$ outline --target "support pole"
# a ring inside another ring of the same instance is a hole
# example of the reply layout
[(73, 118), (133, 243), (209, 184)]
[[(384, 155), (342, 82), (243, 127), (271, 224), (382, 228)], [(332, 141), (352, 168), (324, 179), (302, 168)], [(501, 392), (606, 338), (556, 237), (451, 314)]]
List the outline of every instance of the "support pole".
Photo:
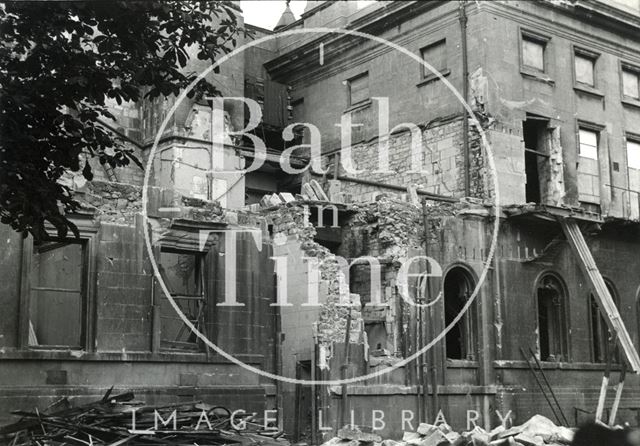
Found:
[(344, 382), (341, 386), (341, 390), (340, 421), (339, 429), (345, 426), (346, 415), (348, 408), (348, 387), (344, 380), (346, 379), (350, 361), (350, 336), (352, 315), (351, 314), (351, 307), (349, 304), (346, 327), (345, 338), (345, 345), (344, 350), (345, 356), (344, 363), (341, 368), (341, 378)]
[(619, 383), (617, 384), (615, 398), (612, 406), (610, 415), (609, 420), (609, 425), (614, 427), (616, 417), (620, 402), (624, 385), (624, 380), (625, 382), (627, 364), (626, 361), (623, 361), (620, 374)]

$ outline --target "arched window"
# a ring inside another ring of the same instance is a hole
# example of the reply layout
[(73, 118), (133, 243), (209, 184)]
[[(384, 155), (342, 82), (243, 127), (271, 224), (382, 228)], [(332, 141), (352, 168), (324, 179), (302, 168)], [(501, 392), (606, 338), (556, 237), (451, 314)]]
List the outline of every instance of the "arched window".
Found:
[[(477, 331), (476, 306), (474, 302), (463, 316), (446, 335), (446, 357), (450, 359), (458, 359), (475, 360), (477, 348)], [(444, 293), (444, 312), (446, 326), (452, 323), (460, 312), (475, 289), (475, 281), (469, 272), (464, 267), (454, 267), (445, 275), (443, 287)]]
[[(597, 363), (606, 363), (608, 358), (612, 355), (611, 349), (615, 347), (612, 334), (608, 328), (605, 318), (600, 310), (599, 305), (594, 295), (591, 293), (589, 298), (590, 304), (590, 320), (592, 347), (591, 351), (592, 355), (592, 362)], [(617, 308), (619, 308), (619, 298), (612, 283), (606, 278), (605, 283), (610, 293)], [(619, 353), (615, 352), (611, 358), (613, 363), (620, 363)]]
[(554, 274), (548, 273), (539, 278), (536, 288), (537, 309), (538, 321), (538, 334), (540, 358), (544, 361), (564, 361), (568, 360), (568, 341), (566, 317), (566, 308), (567, 294), (565, 286), (559, 277)]

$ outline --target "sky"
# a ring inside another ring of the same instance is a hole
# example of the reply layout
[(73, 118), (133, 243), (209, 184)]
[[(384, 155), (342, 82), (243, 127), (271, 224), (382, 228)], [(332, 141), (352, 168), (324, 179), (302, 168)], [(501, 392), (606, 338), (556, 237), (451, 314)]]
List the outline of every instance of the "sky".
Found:
[[(243, 0), (239, 2), (243, 12), (245, 23), (271, 30), (277, 23), (286, 5), (286, 1), (282, 0), (275, 1), (271, 0), (267, 1), (263, 0)], [(293, 0), (290, 4), (291, 9), (297, 19), (299, 19), (306, 5), (306, 0)]]
[[(240, 5), (243, 11), (245, 23), (271, 30), (274, 28), (286, 6), (286, 0), (241, 0)], [(305, 8), (307, 0), (291, 0), (290, 5), (291, 9), (296, 19), (299, 19)], [(357, 2), (358, 8), (362, 8), (374, 2), (373, 0), (349, 0)], [(640, 0), (617, 0), (620, 1), (640, 1)]]

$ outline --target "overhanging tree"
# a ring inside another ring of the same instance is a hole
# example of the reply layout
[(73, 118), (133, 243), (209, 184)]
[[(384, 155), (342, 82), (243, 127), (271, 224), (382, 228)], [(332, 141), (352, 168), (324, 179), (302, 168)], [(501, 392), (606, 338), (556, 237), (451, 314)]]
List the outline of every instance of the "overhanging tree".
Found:
[[(71, 189), (59, 181), (66, 172), (80, 172), (89, 182), (93, 177), (91, 165), (107, 163), (113, 167), (126, 166), (132, 162), (142, 167), (135, 155), (120, 142), (118, 137), (101, 126), (100, 118), (114, 119), (105, 104), (106, 97), (121, 101), (139, 101), (144, 96), (150, 98), (180, 94), (198, 75), (185, 69), (194, 48), (198, 59), (211, 61), (232, 50), (239, 35), (244, 32), (237, 18), (235, 6), (229, 1), (103, 1), (74, 2), (8, 2), (0, 5), (0, 220), (26, 236), (30, 233), (38, 240), (45, 235), (45, 222), (50, 222), (61, 236), (66, 236), (69, 230), (77, 234), (77, 230), (66, 216), (80, 208)], [(211, 83), (202, 79), (190, 93), (190, 97), (220, 94)]]

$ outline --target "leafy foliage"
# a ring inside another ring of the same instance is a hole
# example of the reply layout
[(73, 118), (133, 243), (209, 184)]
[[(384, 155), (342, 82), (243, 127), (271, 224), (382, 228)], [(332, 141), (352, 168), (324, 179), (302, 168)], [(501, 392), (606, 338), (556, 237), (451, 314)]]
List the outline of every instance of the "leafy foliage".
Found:
[[(186, 70), (190, 54), (196, 54), (198, 59), (211, 61), (232, 50), (242, 30), (236, 18), (233, 2), (228, 1), (144, 1), (7, 2), (0, 7), (0, 220), (26, 236), (29, 232), (37, 239), (43, 237), (46, 220), (54, 225), (60, 236), (65, 236), (70, 228), (77, 236), (77, 228), (64, 216), (80, 208), (71, 189), (59, 181), (66, 172), (81, 172), (88, 181), (92, 180), (92, 165), (107, 163), (113, 167), (126, 166), (132, 162), (142, 167), (135, 155), (121, 143), (117, 136), (100, 125), (101, 118), (113, 118), (104, 101), (110, 97), (119, 103), (178, 94), (196, 78), (197, 74)], [(212, 84), (203, 79), (189, 94), (198, 96), (220, 94)]]

